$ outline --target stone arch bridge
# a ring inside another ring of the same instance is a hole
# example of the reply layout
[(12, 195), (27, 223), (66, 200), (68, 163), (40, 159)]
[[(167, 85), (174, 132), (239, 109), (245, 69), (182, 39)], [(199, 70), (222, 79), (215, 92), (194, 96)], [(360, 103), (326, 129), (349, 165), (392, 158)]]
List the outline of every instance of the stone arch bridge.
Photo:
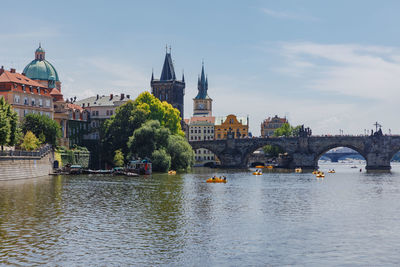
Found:
[(348, 147), (360, 153), (366, 159), (366, 169), (371, 170), (391, 170), (390, 162), (392, 158), (400, 149), (400, 136), (329, 136), (325, 137), (311, 136), (309, 137), (277, 137), (259, 138), (237, 139), (194, 141), (189, 142), (193, 149), (205, 148), (213, 152), (221, 160), (221, 167), (232, 168), (247, 168), (249, 156), (256, 150), (266, 145), (275, 145), (280, 147), (289, 154), (286, 167), (291, 168), (300, 167), (306, 169), (314, 169), (318, 167), (318, 161), (321, 156), (331, 149), (338, 147)]

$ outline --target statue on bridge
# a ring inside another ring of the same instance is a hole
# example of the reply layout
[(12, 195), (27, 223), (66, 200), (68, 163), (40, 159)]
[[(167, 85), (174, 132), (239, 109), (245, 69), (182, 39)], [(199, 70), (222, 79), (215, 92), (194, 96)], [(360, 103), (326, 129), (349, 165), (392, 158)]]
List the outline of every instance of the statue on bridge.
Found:
[(312, 131), (309, 127), (305, 128), (304, 125), (305, 124), (301, 125), (298, 131), (298, 136), (301, 137), (310, 137), (312, 135)]

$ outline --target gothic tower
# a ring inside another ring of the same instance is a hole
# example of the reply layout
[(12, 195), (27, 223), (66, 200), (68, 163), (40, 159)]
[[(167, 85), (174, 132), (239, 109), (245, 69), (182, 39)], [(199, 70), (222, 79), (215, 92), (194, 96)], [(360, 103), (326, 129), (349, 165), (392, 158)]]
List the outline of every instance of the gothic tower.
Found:
[(180, 112), (181, 119), (183, 120), (184, 112), (184, 102), (185, 86), (184, 75), (182, 75), (182, 80), (180, 81), (176, 79), (173, 63), (171, 56), (171, 49), (168, 54), (167, 50), (162, 71), (160, 79), (154, 79), (154, 76), (152, 72), (151, 82), (152, 94), (160, 100), (162, 101), (166, 101), (171, 104), (175, 108), (177, 108)]
[(208, 95), (207, 90), (208, 92), (208, 79), (205, 75), (204, 70), (204, 64), (203, 62), (202, 67), (201, 75), (198, 79), (198, 92), (197, 96), (193, 99), (194, 103), (193, 108), (193, 116), (198, 117), (208, 117), (212, 116), (212, 100)]

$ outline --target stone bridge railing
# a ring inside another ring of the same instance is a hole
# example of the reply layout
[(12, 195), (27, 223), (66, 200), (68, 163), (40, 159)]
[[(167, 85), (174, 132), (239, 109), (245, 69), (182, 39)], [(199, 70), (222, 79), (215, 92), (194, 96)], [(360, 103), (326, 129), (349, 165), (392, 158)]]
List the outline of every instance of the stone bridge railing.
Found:
[(370, 170), (390, 170), (390, 161), (394, 154), (400, 151), (400, 136), (313, 136), (309, 137), (286, 137), (254, 138), (219, 140), (195, 141), (189, 142), (194, 149), (203, 148), (208, 149), (218, 156), (221, 162), (221, 166), (235, 168), (246, 168), (248, 163), (249, 156), (256, 150), (266, 145), (275, 145), (280, 147), (288, 153), (289, 160), (286, 167), (291, 168), (299, 167), (313, 169), (318, 167), (318, 161), (320, 157), (332, 148), (341, 147), (348, 147), (358, 152), (366, 159), (367, 163), (366, 168)]
[(8, 150), (0, 151), (0, 157), (24, 157), (37, 158), (41, 158), (48, 154), (52, 150), (52, 146), (48, 144), (45, 144), (47, 145), (41, 147), (40, 149), (35, 151), (15, 150)]

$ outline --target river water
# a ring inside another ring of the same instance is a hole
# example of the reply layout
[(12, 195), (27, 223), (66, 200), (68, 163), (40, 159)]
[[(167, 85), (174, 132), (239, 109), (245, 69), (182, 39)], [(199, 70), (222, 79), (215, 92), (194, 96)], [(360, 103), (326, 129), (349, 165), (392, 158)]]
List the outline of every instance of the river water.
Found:
[[(391, 174), (367, 174), (344, 164), (320, 164), (321, 170), (336, 168), (336, 174), (327, 174), (324, 179), (317, 179), (310, 173), (284, 173), (270, 172), (256, 177), (249, 171), (196, 169), (192, 172), (172, 176), (157, 174), (150, 177), (135, 178), (104, 176), (62, 176), (0, 183), (0, 265), (94, 266), (159, 265), (187, 266), (298, 265), (304, 266), (373, 265), (387, 266), (400, 264), (400, 165), (394, 165)], [(212, 175), (225, 175), (229, 179), (227, 184), (207, 184), (204, 180)]]

